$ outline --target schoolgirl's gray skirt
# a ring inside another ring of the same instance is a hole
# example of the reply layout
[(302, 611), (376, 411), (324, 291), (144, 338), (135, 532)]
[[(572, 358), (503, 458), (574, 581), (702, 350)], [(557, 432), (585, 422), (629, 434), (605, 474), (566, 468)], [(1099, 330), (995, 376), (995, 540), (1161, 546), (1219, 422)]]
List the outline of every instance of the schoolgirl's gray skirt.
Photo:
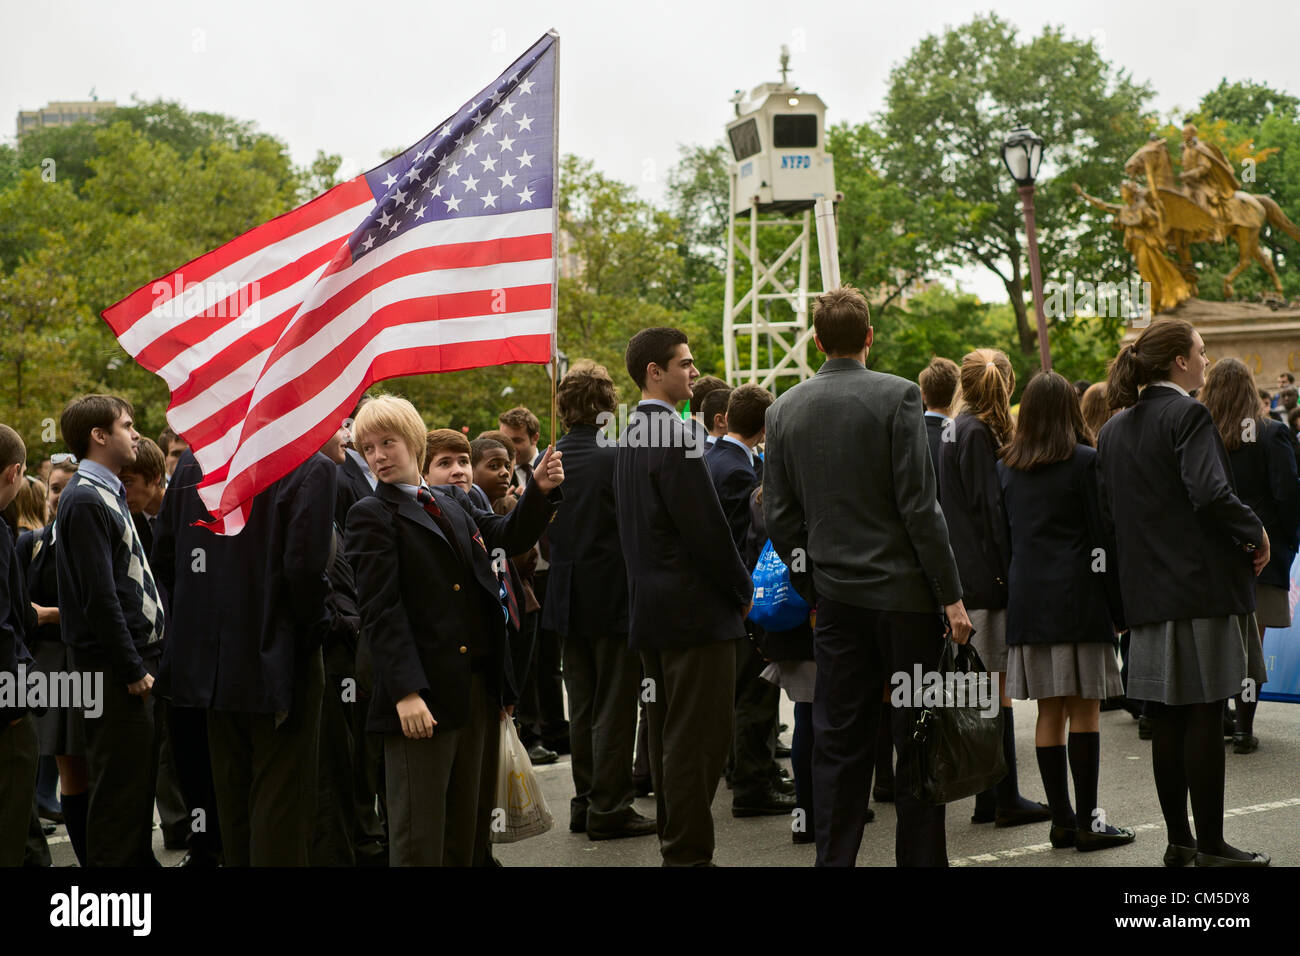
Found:
[(1253, 614), (1154, 623), (1132, 627), (1130, 634), (1130, 655), (1127, 694), (1129, 698), (1173, 705), (1204, 703), (1227, 699), (1252, 686), (1255, 693), (1267, 678), (1259, 631)]

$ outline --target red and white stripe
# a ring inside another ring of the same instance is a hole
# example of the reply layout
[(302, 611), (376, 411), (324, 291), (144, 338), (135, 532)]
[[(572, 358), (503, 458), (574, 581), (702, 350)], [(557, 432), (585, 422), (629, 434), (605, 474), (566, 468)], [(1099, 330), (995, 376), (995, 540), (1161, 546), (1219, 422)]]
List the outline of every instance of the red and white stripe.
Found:
[(242, 530), (253, 497), (319, 449), (351, 411), (359, 395), (373, 383), (391, 377), (521, 362), (544, 363), (551, 359), (555, 328), (552, 208), (424, 223), (352, 262), (345, 242), (376, 204), (364, 178), (357, 177), (139, 289), (102, 313), (124, 348), (139, 364), (162, 377), (171, 391), (167, 421), (190, 445), (205, 476), (198, 493), (215, 519), (207, 526), (224, 535)]

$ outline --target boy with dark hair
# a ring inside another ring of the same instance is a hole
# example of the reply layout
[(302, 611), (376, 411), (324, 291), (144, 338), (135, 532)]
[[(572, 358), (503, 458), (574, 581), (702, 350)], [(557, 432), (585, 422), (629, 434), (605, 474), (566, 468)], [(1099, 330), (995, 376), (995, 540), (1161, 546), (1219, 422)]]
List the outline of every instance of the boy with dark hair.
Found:
[[(711, 375), (703, 375), (695, 381), (688, 405), (690, 417), (687, 421), (687, 427), (710, 446), (725, 432), (724, 423), (716, 418), (720, 415), (725, 417), (726, 399), (732, 389), (723, 380)], [(715, 396), (714, 392), (722, 392), (722, 396)]]
[[(514, 663), (513, 671), (521, 702), (520, 710), (521, 740), (528, 749), (530, 760), (538, 766), (556, 762), (560, 754), (542, 744), (541, 720), (537, 715), (536, 690), (528, 684), (537, 650), (534, 633), (535, 611), (528, 610), (530, 595), (535, 608), (537, 601), (532, 582), (536, 562), (536, 545), (525, 555), (511, 555), (506, 575), (519, 609), (519, 622), (510, 628), (509, 638)], [(488, 501), (483, 510), (508, 512), (512, 499), (500, 511), (498, 506), (510, 496), (513, 455), (508, 437), (499, 432), (489, 430), (470, 443), (474, 482), (470, 499)], [(520, 495), (527, 489), (515, 488)]]
[(166, 478), (169, 480), (178, 462), (181, 455), (189, 446), (169, 425), (158, 436), (157, 445), (165, 457), (165, 468)]
[(495, 438), (479, 437), (470, 443), (473, 486), (470, 497), (484, 510), (491, 510), (494, 503), (505, 496), (511, 487), (513, 453), (510, 446)]
[(924, 411), (924, 415), (932, 465), (937, 473), (939, 449), (943, 438), (945, 425), (952, 417), (951, 410), (958, 384), (960, 369), (954, 361), (936, 355), (918, 377)]
[(690, 454), (694, 442), (677, 414), (677, 405), (690, 398), (697, 373), (684, 332), (663, 327), (642, 330), (630, 340), (625, 357), (628, 370), (643, 395), (615, 455), (614, 486), (620, 540), (629, 575), (629, 646), (640, 653), (651, 693), (647, 700), (649, 752), (664, 865), (709, 865), (714, 853), (714, 832), (711, 805), (731, 741), (734, 704), (735, 652), (732, 641), (745, 635), (743, 621), (752, 600), (752, 581), (734, 543), (704, 462)]
[[(814, 377), (783, 393), (766, 414), (763, 515), (775, 552), (791, 567), (798, 559), (807, 566), (791, 582), (818, 610), (814, 639), (817, 687), (812, 706), (814, 737), (812, 762), (814, 817), (818, 865), (854, 866), (862, 840), (881, 705), (880, 692), (891, 673), (935, 668), (943, 647), (943, 607), (955, 642), (966, 643), (971, 631), (943, 514), (935, 500), (935, 473), (923, 467), (929, 457), (918, 386), (902, 379), (865, 368), (874, 339), (867, 302), (858, 290), (845, 285), (818, 298), (814, 314), (815, 343), (828, 356)], [(901, 865), (945, 865), (944, 806), (923, 805), (912, 796), (910, 773), (915, 710), (893, 708), (891, 724), (898, 753), (896, 860)], [(858, 491), (838, 493), (849, 475)]]
[(432, 486), (455, 485), (468, 494), (473, 486), (473, 469), (471, 444), (462, 432), (451, 429), (443, 428), (430, 431), (427, 436), (424, 478)]
[(139, 442), (135, 461), (123, 466), (119, 475), (130, 512), (147, 554), (151, 552), (155, 522), (162, 505), (168, 474), (166, 458), (160, 447), (147, 437), (142, 437)]
[(506, 437), (506, 446), (513, 454), (512, 460), (514, 483), (522, 493), (540, 456), (537, 447), (540, 436), (540, 423), (536, 415), (524, 406), (518, 406), (501, 414), (498, 419), (501, 433)]
[[(774, 732), (779, 705), (778, 687), (760, 678), (765, 662), (748, 636), (734, 641), (736, 662), (735, 701), (735, 730), (731, 770), (733, 816), (788, 815), (795, 807), (794, 797), (778, 789), (772, 776), (774, 765)], [(745, 384), (730, 392), (726, 412), (726, 432), (705, 456), (705, 463), (738, 552), (743, 550), (751, 528), (750, 497), (760, 481), (755, 450), (764, 435), (764, 416), (774, 397), (757, 384)]]
[[(135, 461), (123, 466), (119, 475), (132, 519), (146, 555), (151, 555), (156, 521), (162, 506), (168, 476), (166, 459), (160, 447), (147, 437), (140, 437)], [(170, 704), (159, 696), (155, 701), (157, 730), (161, 738), (159, 745), (159, 771), (156, 792), (158, 810), (166, 849), (186, 849), (191, 832), (191, 820), (179, 782), (170, 730)]]
[(725, 386), (721, 388), (716, 388), (708, 393), (700, 404), (702, 424), (707, 431), (705, 441), (710, 447), (714, 446), (719, 438), (727, 433), (727, 415), (728, 403), (733, 392), (731, 388)]
[[(18, 867), (23, 865), (38, 767), (38, 750), (35, 720), (24, 708), (0, 708), (0, 867)], [(7, 523), (0, 520), (0, 678), (15, 688), (19, 679), (19, 667), (30, 667), (33, 661), (25, 646), (29, 627), (34, 627), (33, 614), (19, 569), (14, 540)], [(25, 482), (26, 447), (20, 436), (8, 425), (0, 425), (0, 510), (9, 505)]]
[(101, 716), (84, 721), (89, 779), (87, 866), (156, 866), (152, 849), (152, 818), (158, 755), (155, 702), (150, 694), (163, 650), (164, 614), (147, 555), (131, 518), (119, 472), (134, 461), (139, 440), (130, 404), (117, 396), (92, 395), (70, 401), (61, 418), (61, 432), (81, 465), (59, 498), (56, 557), (61, 628), (73, 671), (104, 673)]
[(546, 532), (550, 547), (551, 596), (542, 609), (543, 629), (557, 634), (563, 642), (563, 677), (571, 721), (571, 768), (575, 792), (570, 804), (570, 832), (585, 832), (593, 840), (654, 835), (656, 822), (638, 813), (633, 805), (636, 789), (632, 775), (640, 674), (640, 659), (627, 646), (627, 573), (618, 538), (613, 487), (615, 448), (600, 437), (599, 420), (615, 411), (618, 395), (607, 369), (589, 360), (575, 361), (557, 387), (556, 406), (565, 434), (555, 446), (564, 453), (566, 507), (559, 510)]

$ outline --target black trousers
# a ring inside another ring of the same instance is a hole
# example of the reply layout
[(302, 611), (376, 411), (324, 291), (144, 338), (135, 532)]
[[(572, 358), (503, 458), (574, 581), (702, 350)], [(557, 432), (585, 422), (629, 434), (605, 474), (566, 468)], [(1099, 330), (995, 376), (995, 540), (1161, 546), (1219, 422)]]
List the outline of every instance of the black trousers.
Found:
[(355, 660), (358, 694), (358, 701), (351, 711), (352, 730), (354, 745), (354, 800), (356, 824), (354, 839), (356, 858), (359, 865), (388, 865), (388, 844), (383, 759), (384, 743), (382, 734), (368, 732), (366, 727), (373, 688), (373, 667), (368, 637), (363, 633), (358, 640)]
[(208, 715), (208, 732), (216, 797), (221, 823), (226, 866), (309, 866), (312, 835), (316, 815), (319, 727), (324, 678), (320, 649), (306, 654), (296, 665), (293, 708), (277, 727), (275, 715), (211, 710)]
[(698, 646), (640, 651), (646, 679), (650, 680), (651, 699), (647, 701), (649, 757), (656, 800), (661, 853), (664, 866), (701, 866), (711, 864), (714, 850), (714, 831), (711, 807), (732, 740), (734, 709), (735, 655), (733, 641), (724, 640)]
[[(522, 678), (519, 706), (522, 742), (529, 745), (540, 740), (546, 746), (563, 748), (569, 742), (570, 728), (565, 716), (562, 673), (563, 639), (556, 632), (540, 627), (541, 610), (526, 615), (525, 632), (532, 634), (532, 650), (526, 676)], [(548, 572), (540, 571), (534, 574), (533, 587), (539, 603), (544, 604)]]
[(221, 850), (221, 834), (214, 787), (207, 729), (208, 712), (202, 708), (173, 705), (168, 708), (171, 737), (178, 781), (186, 803), (190, 823), (189, 848), (191, 855), (206, 861), (217, 857)]
[[(812, 765), (817, 866), (854, 866), (864, 828), (880, 711), (880, 690), (897, 671), (910, 674), (917, 663), (926, 671), (936, 669), (944, 640), (941, 614), (873, 610), (855, 607), (823, 597), (819, 601), (814, 643), (817, 674), (813, 711), (814, 739)], [(916, 714), (912, 707), (892, 709), (892, 735), (898, 756), (895, 789), (897, 818), (896, 861), (899, 866), (947, 866), (943, 806), (923, 806), (911, 794), (912, 731)]]
[[(74, 671), (103, 673), (102, 711), (99, 717), (85, 716), (86, 758), (88, 767), (89, 797), (86, 822), (87, 867), (134, 866), (158, 866), (152, 850), (153, 815), (160, 741), (156, 723), (156, 695), (142, 696), (132, 695), (113, 673), (107, 658), (97, 653), (70, 648), (70, 660)], [(156, 678), (159, 660), (155, 657), (144, 660), (148, 673)]]
[(571, 801), (571, 812), (585, 811), (589, 831), (616, 830), (626, 822), (635, 796), (632, 773), (641, 667), (639, 657), (628, 649), (626, 635), (616, 634), (598, 637), (568, 635), (564, 641), (564, 682), (567, 689), (571, 722), (572, 771), (575, 793)]
[(771, 775), (774, 762), (775, 729), (779, 705), (779, 688), (759, 677), (766, 664), (748, 637), (734, 641), (736, 658), (735, 712), (735, 732), (732, 769), (733, 802), (742, 802), (747, 798), (758, 798), (771, 788)]
[(38, 749), (34, 718), (28, 713), (14, 723), (0, 722), (0, 867), (18, 867), (23, 866), (33, 809), (37, 770)]
[(317, 816), (311, 852), (311, 865), (349, 867), (356, 865), (354, 840), (357, 823), (355, 793), (355, 762), (356, 749), (350, 711), (355, 706), (356, 688), (354, 655), (342, 641), (334, 641), (325, 650), (325, 686), (321, 704), (319, 739)]
[(179, 778), (170, 725), (170, 701), (160, 697), (155, 702), (155, 718), (159, 741), (159, 757), (155, 796), (159, 819), (166, 844), (186, 846), (192, 824)]

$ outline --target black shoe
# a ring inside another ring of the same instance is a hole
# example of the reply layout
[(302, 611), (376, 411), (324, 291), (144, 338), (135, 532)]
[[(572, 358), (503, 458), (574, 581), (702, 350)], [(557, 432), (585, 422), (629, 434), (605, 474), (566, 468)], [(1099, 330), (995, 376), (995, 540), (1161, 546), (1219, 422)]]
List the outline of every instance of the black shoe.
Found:
[(788, 796), (793, 796), (796, 792), (796, 788), (793, 782), (784, 778), (776, 778), (772, 783), (772, 787), (775, 791)]
[(528, 749), (528, 756), (532, 765), (537, 766), (545, 765), (554, 763), (558, 761), (559, 755), (555, 752), (545, 747), (541, 742), (532, 744)]
[(594, 841), (647, 836), (658, 832), (656, 820), (632, 811), (627, 820), (619, 827), (609, 830), (596, 830), (590, 829), (586, 831), (589, 839)]
[(1163, 857), (1163, 862), (1166, 867), (1175, 868), (1184, 867), (1192, 863), (1198, 854), (1195, 846), (1186, 847), (1169, 843)]
[(41, 824), (42, 834), (47, 837), (55, 833), (57, 829), (57, 825), (53, 823), (45, 822)]
[(1050, 827), (1049, 839), (1052, 847), (1057, 849), (1075, 847), (1077, 830), (1072, 827), (1059, 826), (1054, 824)]
[(774, 752), (775, 758), (788, 758), (792, 756), (792, 752), (791, 748), (783, 744), (778, 739)]
[(1253, 735), (1239, 734), (1234, 734), (1232, 750), (1234, 754), (1247, 754), (1255, 752), (1258, 749), (1259, 741), (1257, 737)]
[(542, 743), (544, 747), (553, 751), (559, 755), (569, 755), (571, 751), (570, 741), (568, 736), (565, 736), (552, 739), (543, 739)]
[(869, 808), (865, 812), (864, 819), (864, 823), (868, 824), (874, 821), (876, 817), (875, 809)]
[(1000, 808), (996, 810), (994, 820), (996, 828), (1005, 828), (1040, 822), (1045, 822), (1051, 819), (1051, 809), (1044, 804), (1029, 801), (1025, 801), (1031, 805), (1004, 810)]
[(585, 808), (572, 810), (571, 811), (569, 830), (573, 833), (585, 833), (587, 829), (587, 813)]
[(785, 734), (789, 732), (790, 728), (788, 724), (782, 722), (778, 724), (778, 734)]
[(1125, 698), (1122, 696), (1108, 698), (1100, 704), (1100, 711), (1109, 711), (1121, 709), (1125, 708)]
[(732, 813), (733, 817), (746, 817), (762, 815), (783, 815), (791, 813), (796, 807), (795, 797), (781, 793), (772, 787), (765, 791), (746, 798), (733, 797)]
[(996, 821), (996, 811), (991, 813), (978, 810), (970, 818), (972, 824), (979, 824), (992, 823)]
[(893, 786), (885, 787), (881, 785), (875, 785), (872, 791), (872, 799), (879, 803), (894, 802), (895, 798)]
[(65, 817), (61, 811), (38, 805), (38, 818), (48, 821), (54, 824), (65, 824)]
[(1150, 718), (1144, 716), (1140, 716), (1138, 726), (1138, 735), (1140, 740), (1148, 740), (1152, 739), (1152, 728)]
[(1251, 859), (1243, 860), (1216, 856), (1197, 852), (1195, 856), (1195, 865), (1199, 867), (1264, 867), (1269, 866), (1271, 861), (1269, 855), (1262, 853), (1252, 853)]
[(1106, 832), (1097, 832), (1090, 830), (1076, 830), (1075, 846), (1081, 852), (1089, 852), (1128, 844), (1134, 842), (1136, 837), (1135, 831), (1129, 828), (1108, 826)]
[(174, 851), (187, 850), (188, 846), (188, 832), (185, 836), (178, 838), (174, 836), (164, 836), (164, 846), (166, 850)]
[(653, 793), (653, 788), (652, 779), (648, 776), (644, 778), (633, 777), (633, 783), (634, 789), (637, 796), (646, 797)]
[(797, 845), (806, 844), (811, 844), (815, 843), (815, 835), (812, 831), (792, 831), (792, 843)]

